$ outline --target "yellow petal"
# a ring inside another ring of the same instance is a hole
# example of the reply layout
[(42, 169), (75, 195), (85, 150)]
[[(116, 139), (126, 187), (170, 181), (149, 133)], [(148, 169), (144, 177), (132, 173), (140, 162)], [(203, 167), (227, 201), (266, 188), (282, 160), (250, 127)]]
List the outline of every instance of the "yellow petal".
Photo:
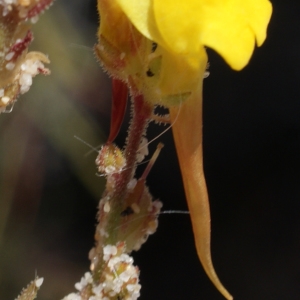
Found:
[(202, 52), (196, 57), (198, 58), (181, 55), (176, 55), (172, 52), (162, 49), (162, 64), (160, 78), (160, 88), (163, 95), (169, 95), (181, 93), (189, 92), (193, 90), (198, 86), (199, 82), (203, 80), (203, 75), (201, 71), (199, 71), (200, 67), (201, 58), (207, 56), (203, 47)]
[(256, 38), (258, 45), (261, 45), (266, 36), (266, 30), (271, 14), (272, 8), (270, 2), (266, 0), (193, 0), (186, 1), (177, 0), (153, 0), (153, 7), (154, 13), (160, 33), (168, 46), (172, 48), (179, 53), (197, 53), (202, 44), (212, 48), (221, 54), (226, 61), (235, 69), (241, 69), (247, 64), (252, 54)]
[(272, 6), (268, 0), (188, 0), (184, 1), (180, 0), (116, 0), (129, 18), (142, 34), (164, 46), (170, 51), (174, 51), (175, 53), (197, 55), (204, 45), (212, 48), (218, 52), (227, 62), (231, 67), (238, 70), (244, 67), (248, 62), (252, 54), (256, 40), (258, 47), (262, 44), (266, 37), (266, 29), (269, 22), (272, 11)]
[[(200, 81), (198, 87), (186, 101), (179, 106), (170, 107), (170, 111), (171, 121), (175, 123), (172, 128), (184, 185), (185, 191), (190, 213), (193, 229), (196, 247), (199, 258), (206, 273), (216, 287), (223, 295), (227, 299), (232, 299), (232, 297), (224, 287), (217, 276), (212, 263), (210, 248), (210, 212), (206, 185), (203, 171), (202, 132), (202, 81)], [(201, 67), (202, 72), (204, 73), (207, 59), (203, 59)]]
[(150, 40), (153, 40), (160, 44), (161, 44), (162, 40), (159, 33), (153, 12), (152, 5), (153, 7), (153, 0), (114, 0), (120, 7), (139, 31)]
[(141, 38), (140, 39), (141, 34), (135, 30), (131, 29), (133, 28), (132, 24), (124, 12), (121, 8), (116, 1), (110, 0), (98, 0), (98, 9), (100, 16), (100, 24), (98, 32), (98, 37), (103, 36), (110, 45), (114, 47), (114, 51), (118, 51), (126, 53), (130, 53), (134, 52), (132, 39), (135, 43), (137, 48)]

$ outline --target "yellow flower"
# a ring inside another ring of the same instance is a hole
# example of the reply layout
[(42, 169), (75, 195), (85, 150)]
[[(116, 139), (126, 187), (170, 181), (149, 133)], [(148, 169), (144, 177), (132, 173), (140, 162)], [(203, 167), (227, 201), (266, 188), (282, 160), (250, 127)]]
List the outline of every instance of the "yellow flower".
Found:
[(197, 62), (201, 53), (201, 48), (205, 45), (219, 52), (232, 68), (239, 70), (247, 64), (252, 54), (256, 40), (259, 47), (263, 43), (266, 37), (266, 28), (270, 18), (272, 9), (270, 2), (267, 0), (189, 0), (185, 1), (179, 0), (115, 0), (139, 31), (148, 38), (155, 41), (170, 51), (179, 54), (186, 55), (197, 68)]
[[(129, 85), (133, 94), (132, 85), (136, 88), (138, 93), (143, 94), (148, 102), (155, 104), (163, 104), (170, 109), (171, 122), (174, 122), (173, 133), (179, 160), (192, 222), (198, 256), (208, 276), (225, 298), (232, 299), (232, 297), (219, 281), (212, 264), (210, 249), (210, 218), (209, 205), (203, 169), (202, 150), (202, 81), (207, 63), (206, 46), (211, 48), (218, 52), (233, 69), (240, 70), (249, 62), (256, 43), (260, 47), (266, 38), (266, 31), (272, 12), (272, 6), (268, 0), (119, 0), (98, 0), (98, 6), (104, 21), (100, 26), (99, 35), (110, 41), (117, 48), (120, 53), (126, 52), (131, 41), (139, 41), (139, 54), (138, 58), (131, 55), (132, 61), (137, 60), (142, 64), (137, 68), (115, 73), (118, 77)], [(121, 17), (121, 26), (109, 27), (112, 23), (104, 22), (108, 18), (114, 19), (114, 9), (108, 14), (101, 2), (108, 2), (115, 7), (116, 16)], [(145, 39), (145, 47), (141, 46), (140, 39), (136, 33), (134, 39), (130, 38), (128, 32), (132, 32), (129, 27), (131, 23)], [(158, 49), (152, 54), (147, 47), (147, 41), (158, 43)], [(147, 69), (154, 71), (151, 78), (145, 76)], [(126, 36), (122, 36), (122, 26), (126, 20), (124, 29)]]

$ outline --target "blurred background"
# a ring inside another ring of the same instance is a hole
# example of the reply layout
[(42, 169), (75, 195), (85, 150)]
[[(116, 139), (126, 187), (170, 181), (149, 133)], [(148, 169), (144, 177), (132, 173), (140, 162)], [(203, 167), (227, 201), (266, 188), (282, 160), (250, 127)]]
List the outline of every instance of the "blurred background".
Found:
[[(108, 133), (110, 118), (110, 79), (102, 71), (93, 54), (98, 22), (95, 1), (57, 0), (33, 28), (35, 39), (30, 49), (48, 54), (51, 61), (51, 76), (38, 76), (29, 92), (21, 97), (10, 114), (0, 115), (0, 300), (15, 299), (21, 290), (37, 275), (46, 278), (37, 299), (46, 300), (62, 299), (66, 294), (74, 291), (74, 285), (89, 268), (88, 252), (94, 243), (97, 205), (104, 188), (104, 179), (96, 176), (95, 160), (97, 152), (86, 155), (91, 149), (74, 137), (74, 134), (95, 147), (104, 143)], [(232, 71), (217, 54), (209, 50), (210, 74), (204, 85), (204, 159), (212, 216), (212, 255), (216, 271), (224, 284), (237, 300), (251, 300), (300, 299), (300, 55), (299, 20), (300, 5), (297, 1), (273, 1), (274, 11), (268, 32), (268, 39), (262, 47), (256, 50), (250, 64), (241, 72)], [(205, 274), (197, 258), (189, 216), (181, 214), (165, 214), (160, 216), (158, 231), (133, 256), (141, 271), (141, 300), (222, 299)], [(170, 130), (159, 139), (165, 146), (147, 181), (153, 196), (163, 201), (165, 210), (187, 210), (181, 176)], [(126, 136), (128, 116), (116, 142), (122, 148)], [(158, 135), (166, 127), (150, 124), (149, 139)], [(156, 143), (150, 146), (150, 153), (154, 151)]]

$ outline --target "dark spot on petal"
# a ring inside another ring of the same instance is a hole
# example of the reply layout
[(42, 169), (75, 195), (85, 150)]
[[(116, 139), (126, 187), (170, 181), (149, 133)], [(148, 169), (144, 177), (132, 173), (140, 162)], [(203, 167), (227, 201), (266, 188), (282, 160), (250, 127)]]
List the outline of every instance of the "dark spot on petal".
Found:
[(151, 51), (152, 53), (156, 51), (155, 50), (157, 49), (158, 44), (154, 42), (152, 42), (152, 46)]
[(148, 77), (153, 77), (155, 74), (149, 69), (146, 73)]

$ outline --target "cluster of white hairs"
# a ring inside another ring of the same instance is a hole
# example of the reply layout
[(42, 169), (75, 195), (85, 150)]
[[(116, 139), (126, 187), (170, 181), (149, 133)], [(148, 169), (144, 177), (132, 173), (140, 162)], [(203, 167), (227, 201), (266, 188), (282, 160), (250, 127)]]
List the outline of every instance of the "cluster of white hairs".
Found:
[[(19, 71), (16, 75), (15, 78), (19, 87), (19, 93), (22, 94), (28, 92), (32, 84), (32, 78), (41, 73), (46, 75), (51, 72), (46, 68), (44, 66), (43, 62), (50, 63), (48, 59), (44, 54), (37, 52), (29, 52), (26, 56), (24, 61), (21, 65)], [(0, 113), (5, 111), (7, 105), (12, 104), (15, 100), (6, 95), (6, 91), (3, 87), (0, 91)], [(11, 52), (6, 55), (8, 59), (13, 56), (13, 52)], [(15, 66), (12, 62), (12, 69)], [(9, 63), (6, 66), (7, 69), (7, 66)]]
[[(20, 70), (19, 82), (20, 88), (20, 93), (23, 94), (27, 92), (32, 84), (32, 78), (36, 76), (37, 74), (42, 73), (47, 73), (50, 71), (47, 69), (45, 69), (44, 65), (38, 56), (30, 56), (30, 57), (26, 59), (24, 63), (21, 65)], [(45, 62), (45, 58), (45, 57), (43, 54), (43, 58)]]
[(210, 67), (210, 63), (208, 62), (206, 66), (206, 69), (203, 76), (203, 79), (207, 78), (210, 74), (209, 67)]
[(0, 5), (4, 7), (3, 8), (2, 16), (5, 16), (10, 13), (13, 9), (13, 7), (15, 7), (19, 9), (19, 17), (22, 18), (27, 16), (25, 15), (23, 10), (27, 8), (24, 7), (27, 6), (32, 2), (29, 0), (0, 0)]
[(122, 151), (114, 144), (107, 144), (102, 146), (96, 159), (96, 164), (98, 168), (98, 172), (101, 174), (106, 175), (111, 175), (122, 171), (126, 165), (126, 159), (125, 159)]
[[(3, 8), (2, 15), (4, 17), (10, 13), (14, 8), (17, 9), (19, 18), (22, 19), (27, 19), (29, 10), (30, 9), (32, 8), (32, 5), (38, 4), (39, 0), (0, 0), (0, 4)], [(38, 15), (36, 14), (30, 18), (31, 23), (36, 23), (38, 20)]]
[(27, 287), (23, 289), (21, 293), (15, 300), (32, 300), (36, 298), (37, 292), (41, 286), (44, 280), (44, 278), (42, 278), (36, 277)]
[(139, 148), (137, 152), (137, 162), (139, 163), (143, 161), (146, 155), (147, 156), (149, 153), (148, 146), (148, 142), (147, 138), (143, 136), (141, 140)]
[(14, 5), (18, 5), (19, 3), (19, 1), (17, 0), (0, 0), (0, 5), (3, 6), (3, 10), (2, 15), (5, 16), (12, 10)]
[(123, 248), (119, 246), (117, 247), (113, 245), (108, 245), (103, 248), (103, 260), (106, 265), (101, 277), (103, 279), (97, 286), (93, 281), (92, 275), (89, 271), (82, 277), (80, 282), (76, 283), (75, 286), (79, 293), (71, 293), (62, 300), (108, 300), (112, 299), (135, 300), (140, 296), (140, 292), (141, 286), (138, 282), (139, 270), (133, 266), (133, 258), (124, 252)]

